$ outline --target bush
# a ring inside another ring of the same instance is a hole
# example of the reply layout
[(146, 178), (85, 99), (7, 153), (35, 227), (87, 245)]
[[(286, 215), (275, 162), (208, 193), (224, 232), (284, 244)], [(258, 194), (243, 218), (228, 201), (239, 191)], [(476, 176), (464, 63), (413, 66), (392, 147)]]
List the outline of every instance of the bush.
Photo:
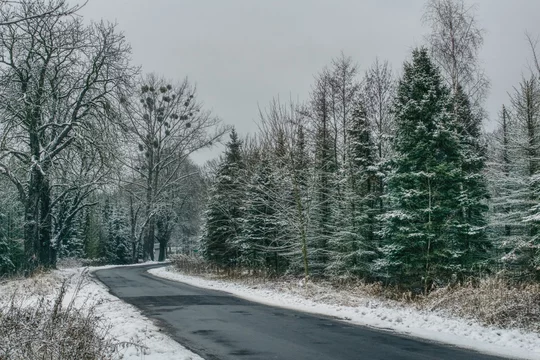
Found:
[[(14, 293), (10, 298), (10, 303), (0, 310), (0, 359), (4, 360), (35, 359), (46, 359), (69, 360), (77, 359), (86, 360), (107, 360), (120, 358), (119, 349), (128, 345), (121, 343), (115, 343), (108, 335), (108, 329), (97, 315), (93, 306), (78, 310), (73, 304), (73, 299), (66, 307), (62, 306), (66, 294), (69, 278), (63, 282), (57, 295), (51, 300), (44, 296), (37, 298), (21, 296)], [(81, 288), (82, 278), (77, 285), (76, 292)]]
[(205, 274), (211, 270), (211, 266), (205, 261), (201, 258), (179, 254), (173, 256), (171, 255), (170, 260), (174, 266), (179, 270), (187, 274)]
[(21, 269), (23, 261), (24, 255), (23, 246), (22, 241), (18, 240), (9, 239), (5, 239), (0, 238), (0, 277), (8, 275), (13, 275)]
[(472, 283), (442, 288), (434, 291), (425, 298), (423, 305), (431, 310), (443, 310), (456, 315), (477, 320), (486, 325), (491, 325), (506, 328), (518, 328), (540, 332), (540, 284), (514, 284), (505, 279), (497, 277), (483, 279), (476, 284)]

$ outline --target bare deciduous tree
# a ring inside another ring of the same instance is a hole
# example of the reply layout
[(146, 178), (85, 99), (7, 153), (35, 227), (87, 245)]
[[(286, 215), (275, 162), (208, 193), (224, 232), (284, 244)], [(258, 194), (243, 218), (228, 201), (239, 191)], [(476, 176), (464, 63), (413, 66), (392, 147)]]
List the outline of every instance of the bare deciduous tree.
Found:
[(389, 158), (394, 130), (392, 111), (391, 113), (392, 104), (395, 94), (395, 81), (390, 64), (386, 61), (382, 62), (377, 58), (373, 64), (366, 72), (363, 83), (363, 87), (362, 100), (372, 131), (373, 140), (377, 150), (378, 161), (383, 161)]
[(52, 12), (66, 13), (71, 11), (67, 4), (51, 3), (44, 0), (21, 2), (18, 6), (0, 9), (0, 17), (9, 16), (28, 20), (11, 23), (0, 27), (0, 102), (2, 138), (0, 146), (0, 173), (8, 177), (17, 189), (25, 210), (25, 254), (34, 265), (55, 266), (55, 249), (51, 237), (53, 224), (52, 213), (52, 195), (55, 171), (66, 163), (62, 155), (77, 142), (96, 143), (96, 134), (104, 135), (111, 124), (112, 113), (111, 106), (136, 72), (129, 64), (130, 47), (123, 35), (117, 31), (115, 25), (102, 22), (85, 25), (82, 20), (74, 14), (65, 16), (41, 16)]
[[(220, 120), (209, 112), (203, 109), (202, 105), (196, 98), (196, 89), (186, 80), (175, 86), (154, 75), (148, 75), (140, 81), (139, 87), (129, 99), (121, 104), (126, 123), (129, 160), (124, 162), (134, 175), (129, 179), (123, 179), (139, 189), (137, 197), (144, 203), (139, 238), (143, 239), (143, 253), (145, 259), (154, 259), (154, 243), (157, 224), (161, 231), (173, 231), (164, 227), (169, 223), (159, 220), (159, 214), (170, 214), (167, 210), (170, 206), (169, 195), (173, 188), (192, 174), (182, 172), (190, 155), (199, 150), (211, 146), (220, 139), (228, 128), (219, 126)], [(160, 259), (164, 261), (167, 237), (161, 237), (160, 248)]]
[(471, 99), (477, 108), (485, 98), (489, 86), (489, 82), (480, 65), (478, 56), (484, 40), (483, 38), (484, 30), (480, 28), (475, 15), (475, 6), (467, 6), (463, 0), (429, 0), (422, 20), (431, 27), (431, 32), (427, 37), (434, 59), (441, 68), (448, 84), (455, 93), (460, 85)]
[[(0, 8), (2, 8), (2, 12), (0, 16), (0, 26), (13, 25), (23, 21), (32, 20), (45, 17), (58, 17), (67, 16), (75, 13), (87, 4), (87, 0), (81, 5), (68, 6), (67, 0), (59, 0), (51, 1), (47, 9), (41, 9), (38, 11), (33, 11), (31, 8), (35, 5), (33, 1), (29, 0), (14, 1), (10, 0), (0, 0)], [(27, 10), (23, 14), (17, 9), (24, 6)]]

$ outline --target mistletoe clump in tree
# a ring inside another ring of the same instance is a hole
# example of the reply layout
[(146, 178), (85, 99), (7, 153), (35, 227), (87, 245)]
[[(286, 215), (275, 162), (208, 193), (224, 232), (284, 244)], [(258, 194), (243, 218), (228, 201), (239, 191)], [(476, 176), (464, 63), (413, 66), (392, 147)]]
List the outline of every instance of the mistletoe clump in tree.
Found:
[(138, 200), (137, 206), (142, 209), (138, 224), (131, 225), (138, 230), (138, 239), (132, 239), (132, 244), (143, 243), (143, 259), (154, 259), (154, 244), (157, 237), (159, 244), (159, 260), (165, 260), (167, 247), (176, 223), (177, 215), (173, 209), (182, 199), (177, 198), (178, 193), (177, 189), (186, 183), (190, 177), (195, 176), (198, 172), (186, 172), (189, 157), (198, 150), (212, 146), (227, 129), (219, 126), (220, 120), (204, 109), (196, 96), (196, 89), (186, 80), (176, 85), (172, 85), (167, 81), (154, 75), (147, 75), (141, 79), (138, 91), (122, 101), (122, 108), (126, 123), (126, 136), (128, 153), (124, 164), (131, 176), (122, 179), (126, 189)]

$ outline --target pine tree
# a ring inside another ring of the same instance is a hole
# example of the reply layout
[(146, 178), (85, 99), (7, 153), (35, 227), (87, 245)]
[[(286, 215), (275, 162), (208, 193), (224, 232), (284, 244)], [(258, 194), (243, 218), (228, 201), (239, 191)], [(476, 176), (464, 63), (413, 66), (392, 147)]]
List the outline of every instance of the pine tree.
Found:
[(218, 265), (227, 267), (234, 266), (241, 255), (241, 250), (240, 246), (244, 199), (244, 167), (241, 152), (242, 144), (234, 128), (230, 135), (230, 140), (227, 144), (224, 158), (220, 165), (210, 192), (205, 218), (204, 233), (201, 243), (203, 254), (206, 259)]
[(284, 262), (281, 255), (283, 240), (281, 237), (284, 233), (282, 231), (284, 224), (280, 219), (279, 212), (278, 196), (277, 189), (277, 183), (268, 159), (264, 156), (258, 166), (255, 173), (252, 177), (247, 189), (244, 224), (242, 232), (242, 256), (243, 262), (252, 268), (259, 269), (264, 269), (275, 273), (279, 273), (281, 268), (280, 264)]
[(99, 257), (100, 261), (106, 264), (114, 263), (115, 257), (114, 248), (114, 244), (112, 240), (113, 230), (111, 226), (111, 220), (113, 212), (112, 207), (108, 198), (106, 198), (102, 207), (101, 212), (100, 226), (99, 243)]
[(527, 215), (529, 194), (526, 177), (518, 160), (522, 156), (516, 152), (519, 140), (516, 121), (512, 121), (507, 108), (503, 105), (499, 118), (498, 128), (490, 138), (489, 147), (489, 165), (487, 169), (491, 196), (490, 209), (490, 232), (491, 240), (495, 247), (494, 260), (501, 270), (522, 274), (524, 266), (520, 256), (521, 250), (526, 242), (527, 226), (522, 220)]
[(473, 113), (468, 96), (463, 92), (462, 88), (458, 86), (456, 91), (453, 95), (452, 109), (460, 140), (461, 160), (461, 176), (459, 201), (460, 213), (454, 224), (455, 240), (453, 244), (453, 252), (452, 263), (453, 271), (462, 278), (467, 275), (476, 267), (488, 267), (486, 262), (491, 246), (486, 231), (487, 222), (486, 215), (488, 209), (487, 202), (489, 195), (487, 187), (487, 182), (484, 175), (486, 148), (481, 142), (481, 119)]
[[(11, 273), (15, 270), (15, 265), (12, 258), (9, 244), (3, 233), (0, 227), (0, 276)], [(0, 212), (0, 220), (2, 216)]]
[(519, 169), (522, 176), (523, 185), (521, 188), (523, 196), (520, 203), (520, 208), (523, 212), (521, 218), (525, 228), (518, 241), (513, 244), (512, 259), (522, 273), (521, 276), (540, 280), (540, 159), (540, 83), (533, 75), (529, 79), (523, 79), (512, 98), (512, 106), (515, 119), (516, 133), (513, 138)]
[(349, 188), (349, 211), (351, 215), (353, 234), (358, 238), (351, 250), (350, 268), (353, 273), (366, 277), (370, 276), (370, 264), (375, 258), (379, 240), (377, 216), (380, 210), (378, 202), (379, 195), (376, 160), (376, 149), (372, 141), (370, 128), (362, 102), (354, 112), (353, 122), (349, 132), (350, 143), (348, 156), (349, 162), (348, 184)]
[[(289, 271), (293, 273), (298, 273), (303, 272), (304, 276), (308, 277), (310, 273), (308, 255), (310, 251), (308, 247), (308, 222), (310, 198), (309, 194), (310, 160), (308, 154), (303, 124), (298, 124), (293, 139), (293, 149), (290, 155), (291, 159), (290, 177), (294, 202), (293, 216), (288, 217), (289, 227), (296, 230), (298, 235), (292, 237), (292, 249), (299, 248), (300, 252), (293, 251), (288, 255), (289, 263)], [(298, 247), (295, 246), (294, 239), (297, 239)]]
[(315, 138), (315, 168), (314, 201), (310, 218), (312, 223), (310, 238), (309, 252), (311, 273), (317, 276), (323, 276), (329, 261), (329, 243), (335, 233), (334, 212), (337, 176), (336, 149), (335, 138), (332, 132), (330, 114), (330, 87), (328, 78), (322, 75), (313, 94), (313, 108), (316, 131)]
[(86, 208), (83, 212), (80, 225), (81, 229), (81, 234), (83, 246), (83, 251), (86, 257), (90, 259), (99, 258), (99, 217), (93, 207), (91, 208)]
[(448, 281), (452, 274), (450, 267), (454, 249), (449, 245), (453, 242), (450, 229), (458, 220), (461, 172), (460, 141), (449, 111), (451, 103), (448, 89), (443, 85), (440, 73), (429, 57), (427, 48), (413, 50), (412, 62), (404, 64), (404, 74), (398, 85), (395, 107), (397, 131), (395, 144), (396, 156), (388, 183), (388, 196), (392, 210), (384, 215), (385, 225), (383, 231), (384, 241), (380, 249), (382, 257), (375, 262), (376, 273), (390, 282), (414, 289), (426, 291), (435, 281)]
[(126, 215), (121, 209), (117, 209), (112, 214), (110, 221), (109, 219), (110, 224), (109, 229), (110, 229), (109, 240), (111, 243), (112, 252), (110, 255), (110, 262), (116, 264), (129, 264), (131, 260), (130, 246), (129, 241), (129, 228)]

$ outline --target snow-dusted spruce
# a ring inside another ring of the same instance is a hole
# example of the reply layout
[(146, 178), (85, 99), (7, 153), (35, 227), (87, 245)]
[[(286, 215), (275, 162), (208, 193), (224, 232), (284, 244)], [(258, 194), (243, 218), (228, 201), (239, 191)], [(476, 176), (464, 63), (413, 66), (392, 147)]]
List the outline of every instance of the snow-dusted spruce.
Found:
[(207, 208), (205, 215), (205, 226), (203, 231), (202, 248), (204, 256), (209, 260), (220, 266), (229, 267), (237, 264), (242, 250), (240, 246), (242, 223), (244, 216), (245, 168), (241, 150), (242, 143), (234, 129), (230, 133), (230, 140), (227, 144), (224, 158), (219, 166), (213, 186), (210, 190)]
[(540, 170), (538, 159), (540, 151), (540, 88), (537, 80), (534, 76), (530, 78), (524, 78), (511, 97), (511, 113), (503, 107), (499, 124), (499, 128), (492, 138), (489, 171), (492, 196), (491, 217), (492, 236), (499, 250), (495, 257), (500, 267), (512, 274), (513, 278), (529, 279), (540, 279), (540, 242), (538, 238), (538, 201), (540, 197), (538, 193), (538, 174)]
[[(392, 108), (393, 101), (395, 96), (396, 82), (391, 68), (388, 62), (377, 59), (367, 71), (363, 80), (364, 88), (361, 96), (369, 123), (370, 134), (372, 139), (373, 144), (376, 148), (374, 156), (374, 164), (377, 168), (376, 176), (377, 184), (377, 188), (373, 190), (373, 195), (378, 205), (378, 214), (380, 215), (386, 211), (384, 196), (386, 192), (386, 180), (389, 170), (389, 162), (393, 156), (393, 141), (395, 134), (395, 129)], [(381, 223), (380, 217), (375, 217), (375, 231), (379, 232)]]
[(277, 197), (278, 184), (266, 154), (261, 154), (262, 158), (257, 167), (247, 187), (245, 207), (245, 214), (239, 243), (241, 250), (240, 263), (256, 270), (271, 270), (277, 274), (282, 273), (281, 269), (286, 265), (286, 260), (281, 256), (284, 227), (279, 215), (279, 209), (276, 203)]
[(265, 112), (260, 114), (261, 118), (260, 146), (253, 152), (267, 155), (272, 174), (276, 185), (273, 191), (264, 190), (270, 201), (268, 205), (273, 207), (280, 225), (280, 230), (277, 247), (272, 247), (272, 251), (277, 252), (286, 262), (279, 261), (279, 273), (288, 272), (309, 274), (308, 253), (308, 242), (307, 233), (311, 200), (309, 194), (312, 169), (305, 132), (306, 113), (304, 108), (292, 102), (286, 105), (282, 104), (277, 100), (273, 100)]
[[(452, 113), (452, 101), (449, 90), (443, 83), (439, 71), (430, 58), (425, 47), (413, 51), (412, 62), (404, 64), (404, 74), (399, 83), (395, 106), (397, 131), (395, 144), (396, 154), (391, 175), (388, 181), (388, 196), (392, 210), (385, 214), (386, 223), (383, 232), (383, 245), (380, 249), (382, 255), (376, 264), (378, 274), (392, 283), (411, 288), (427, 290), (435, 283), (446, 283), (456, 276), (464, 275), (478, 263), (486, 249), (480, 246), (474, 247), (461, 241), (462, 229), (474, 220), (464, 218), (462, 197), (465, 181), (469, 175), (461, 169), (465, 159), (458, 125)], [(467, 259), (471, 264), (464, 261), (464, 253)]]
[(352, 115), (348, 132), (348, 151), (344, 171), (346, 182), (344, 188), (344, 202), (343, 211), (340, 215), (341, 224), (336, 236), (341, 246), (340, 257), (333, 262), (335, 267), (338, 263), (341, 268), (338, 274), (345, 274), (349, 273), (359, 277), (369, 278), (371, 274), (370, 264), (375, 259), (378, 240), (378, 217), (380, 209), (379, 198), (379, 182), (375, 160), (377, 150), (372, 141), (370, 128), (363, 105), (359, 103)]
[(312, 95), (312, 119), (315, 136), (314, 143), (315, 150), (313, 194), (314, 198), (311, 208), (308, 244), (309, 251), (308, 256), (311, 275), (322, 276), (330, 260), (330, 242), (336, 231), (335, 224), (336, 196), (338, 190), (336, 186), (337, 172), (337, 147), (336, 138), (338, 134), (332, 129), (333, 125), (331, 117), (330, 100), (331, 96), (330, 77), (324, 73), (318, 77)]

